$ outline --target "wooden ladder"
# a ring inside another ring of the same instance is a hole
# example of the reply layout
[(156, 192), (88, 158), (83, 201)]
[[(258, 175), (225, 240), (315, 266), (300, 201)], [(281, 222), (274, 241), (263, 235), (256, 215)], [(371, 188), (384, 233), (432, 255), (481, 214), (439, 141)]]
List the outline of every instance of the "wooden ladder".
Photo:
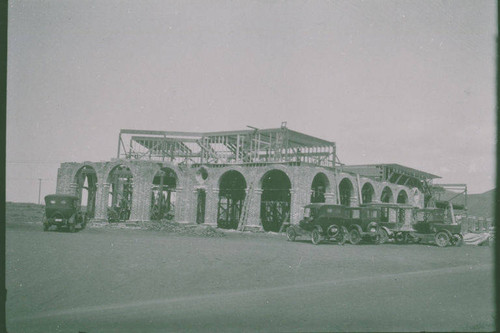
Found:
[(248, 214), (251, 206), (251, 202), (253, 197), (253, 184), (252, 182), (249, 186), (247, 196), (245, 197), (241, 213), (237, 230), (242, 231), (244, 231), (244, 229), (248, 219)]

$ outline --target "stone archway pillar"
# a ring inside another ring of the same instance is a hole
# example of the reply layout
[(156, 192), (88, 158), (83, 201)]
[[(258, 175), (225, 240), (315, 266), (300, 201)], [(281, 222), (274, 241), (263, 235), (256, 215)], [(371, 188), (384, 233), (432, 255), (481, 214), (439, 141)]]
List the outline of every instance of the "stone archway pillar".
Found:
[(131, 184), (132, 192), (132, 201), (130, 209), (130, 214), (129, 221), (145, 221), (149, 220), (150, 216), (150, 212), (151, 190), (151, 185), (142, 178), (136, 177), (132, 178)]
[(78, 196), (78, 184), (76, 183), (70, 183), (70, 192), (69, 194), (76, 196)]
[(188, 197), (190, 193), (182, 187), (176, 187), (175, 212), (175, 218), (176, 222), (188, 224), (196, 223), (195, 220), (189, 218), (188, 214), (190, 206), (189, 203), (193, 202)]
[(96, 186), (97, 187), (96, 192), (96, 200), (95, 215), (94, 219), (97, 220), (106, 220), (107, 218), (107, 203), (109, 191), (110, 184), (108, 183), (97, 183)]
[(219, 195), (219, 189), (217, 188), (210, 188), (212, 189), (207, 189), (206, 193), (205, 212), (205, 223), (206, 225), (210, 225), (216, 227), (217, 225), (217, 215)]
[(261, 189), (255, 189), (251, 192), (247, 187), (246, 191), (246, 195), (245, 200), (251, 199), (246, 226), (255, 227), (262, 231), (262, 227), (263, 228), (260, 215), (261, 207), (261, 202), (263, 190)]
[(310, 190), (300, 190), (291, 189), (290, 192), (291, 196), (290, 219), (290, 224), (298, 224), (302, 216), (302, 211), (304, 206), (310, 203)]
[(331, 193), (326, 192), (328, 193), (324, 193), (325, 201), (325, 203), (330, 204), (336, 204), (336, 201), (335, 194), (330, 192)]
[(359, 199), (357, 194), (355, 190), (354, 190), (352, 194), (351, 193), (350, 202), (350, 206), (353, 207), (359, 206)]

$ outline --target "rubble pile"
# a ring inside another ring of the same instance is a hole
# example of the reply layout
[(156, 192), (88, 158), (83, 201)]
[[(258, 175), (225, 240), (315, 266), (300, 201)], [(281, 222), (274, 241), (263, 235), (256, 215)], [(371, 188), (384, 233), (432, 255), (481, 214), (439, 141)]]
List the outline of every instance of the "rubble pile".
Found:
[(167, 222), (161, 221), (159, 222), (150, 222), (144, 225), (144, 228), (148, 230), (168, 232), (169, 233), (175, 233), (185, 235), (190, 235), (206, 237), (221, 237), (225, 236), (224, 232), (210, 226), (198, 225), (187, 225), (174, 222)]

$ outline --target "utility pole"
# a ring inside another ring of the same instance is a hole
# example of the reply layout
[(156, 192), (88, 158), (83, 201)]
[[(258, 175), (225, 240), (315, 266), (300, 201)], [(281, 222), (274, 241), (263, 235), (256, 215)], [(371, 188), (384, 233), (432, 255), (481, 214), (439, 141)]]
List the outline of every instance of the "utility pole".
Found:
[(41, 188), (41, 183), (42, 179), (40, 178), (38, 178), (39, 182), (39, 189), (38, 200), (38, 204), (40, 204)]

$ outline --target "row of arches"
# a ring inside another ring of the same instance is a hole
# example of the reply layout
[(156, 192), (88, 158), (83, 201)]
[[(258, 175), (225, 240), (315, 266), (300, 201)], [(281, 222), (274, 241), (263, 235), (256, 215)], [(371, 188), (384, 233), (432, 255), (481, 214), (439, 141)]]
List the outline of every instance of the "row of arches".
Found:
[[(291, 192), (292, 184), (287, 174), (283, 170), (274, 169), (265, 173), (260, 180), (258, 187), (262, 192), (260, 198), (260, 217), (264, 231), (279, 231), (283, 222), (290, 222)], [(234, 169), (226, 172), (220, 177), (218, 185), (217, 222), (218, 227), (228, 229), (236, 229), (242, 213), (249, 185), (242, 174)], [(107, 205), (106, 209), (107, 219), (111, 222), (129, 219), (132, 205), (134, 175), (127, 165), (117, 165), (109, 172), (106, 182), (110, 187), (105, 194)], [(179, 180), (178, 176), (172, 168), (164, 167), (155, 173), (152, 183), (150, 213), (151, 220), (174, 219), (175, 215), (177, 197), (176, 192)], [(87, 214), (93, 218), (95, 214), (97, 185), (97, 173), (93, 167), (86, 165), (79, 169), (75, 177), (75, 181), (81, 205), (87, 207)], [(312, 179), (310, 203), (326, 203), (326, 193), (332, 193), (330, 181), (326, 175), (320, 172)], [(353, 205), (352, 198), (356, 197), (353, 184), (349, 178), (344, 178), (338, 185), (340, 204), (347, 206)], [(197, 189), (196, 223), (204, 223), (205, 217), (206, 193), (204, 189)], [(367, 203), (375, 201), (375, 191), (372, 184), (366, 182), (361, 188), (362, 202)], [(384, 202), (395, 202), (392, 190), (387, 186), (382, 190), (379, 201)], [(405, 190), (401, 190), (397, 196), (396, 203), (408, 203), (408, 196)]]
[[(262, 191), (260, 209), (260, 216), (263, 227), (265, 231), (279, 231), (283, 222), (289, 222), (290, 217), (291, 193), (291, 182), (286, 173), (280, 170), (271, 170), (264, 175), (261, 180), (261, 187)], [(232, 170), (223, 174), (220, 179), (219, 186), (219, 192), (217, 216), (217, 223), (218, 227), (228, 229), (236, 229), (240, 220), (245, 199), (247, 195), (246, 190), (248, 185), (243, 175), (239, 171)]]

